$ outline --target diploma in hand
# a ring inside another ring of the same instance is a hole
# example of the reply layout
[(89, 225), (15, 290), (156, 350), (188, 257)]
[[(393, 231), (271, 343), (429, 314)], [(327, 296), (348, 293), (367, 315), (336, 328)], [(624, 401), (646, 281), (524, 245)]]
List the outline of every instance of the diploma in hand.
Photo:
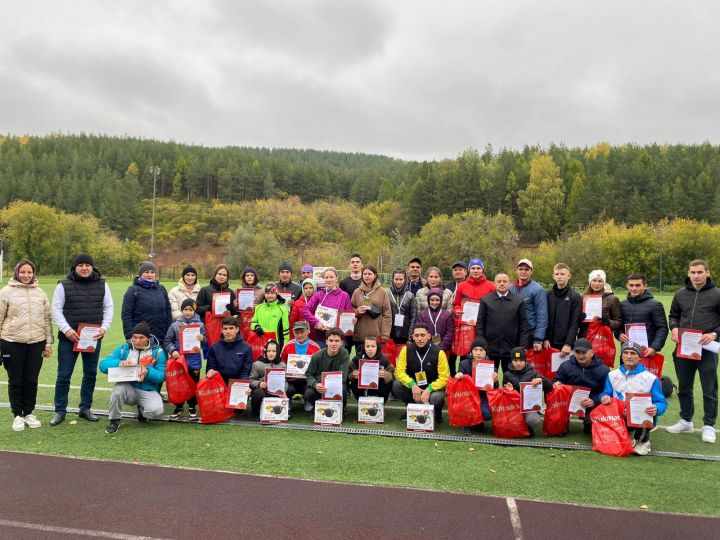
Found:
[(482, 360), (472, 367), (472, 377), (476, 388), (483, 390), (492, 390), (494, 383), (492, 376), (494, 371), (494, 361)]
[(464, 322), (475, 322), (478, 316), (480, 303), (476, 302), (467, 301), (463, 303), (461, 320)]
[(231, 379), (228, 384), (229, 390), (227, 393), (228, 399), (225, 407), (243, 410), (247, 408), (248, 395), (247, 391), (250, 387), (248, 380)]
[(285, 380), (286, 376), (285, 369), (279, 368), (266, 368), (265, 373), (266, 393), (270, 395), (281, 396), (285, 396)]
[(231, 301), (231, 292), (223, 292), (221, 293), (214, 293), (212, 301), (212, 311), (213, 315), (218, 316), (223, 316), (225, 312), (229, 311), (227, 306)]
[(682, 328), (678, 330), (678, 342), (676, 356), (682, 358), (697, 360), (701, 360), (702, 354), (702, 347), (700, 343), (703, 333), (701, 330), (687, 329)]
[(254, 290), (251, 288), (245, 288), (236, 290), (236, 294), (238, 301), (238, 308), (241, 312), (247, 309), (252, 309), (254, 305)]
[(585, 314), (584, 322), (591, 322), (594, 318), (601, 319), (602, 317), (602, 295), (583, 295), (583, 311)]
[(322, 400), (342, 400), (343, 395), (342, 394), (343, 390), (342, 385), (342, 372), (338, 371), (339, 372), (322, 372), (322, 384), (325, 388), (325, 391), (322, 396)]
[(124, 366), (112, 367), (108, 369), (108, 382), (136, 382), (140, 374), (140, 364), (129, 366)]
[(351, 310), (348, 310), (340, 312), (338, 325), (343, 334), (347, 336), (351, 336), (354, 331), (354, 325), (353, 320), (355, 316), (355, 312)]
[(380, 362), (372, 360), (360, 360), (359, 363), (358, 388), (367, 389), (377, 389), (379, 384), (379, 376)]
[(531, 382), (520, 382), (520, 390), (522, 405), (522, 412), (535, 411), (539, 411), (542, 409), (543, 393), (543, 388), (541, 383), (534, 387)]
[(644, 348), (649, 348), (648, 339), (646, 325), (643, 323), (634, 323), (632, 324), (625, 324), (625, 333), (628, 337), (628, 340), (635, 342), (639, 344)]
[(97, 335), (101, 328), (101, 325), (91, 324), (80, 324), (78, 327), (77, 333), (79, 337), (78, 341), (73, 344), (73, 352), (95, 352), (97, 348), (97, 340), (92, 338)]
[(647, 408), (652, 406), (652, 399), (649, 393), (644, 394), (638, 393), (636, 394), (626, 393), (627, 405), (627, 423), (628, 427), (647, 428), (652, 429), (654, 426), (653, 417), (646, 412)]
[(585, 398), (589, 398), (590, 393), (590, 389), (585, 387), (575, 387), (569, 403), (568, 409), (571, 415), (575, 415), (584, 419), (586, 410), (581, 404), (581, 403)]
[(187, 325), (180, 328), (180, 338), (179, 342), (180, 346), (180, 354), (185, 354), (200, 353), (200, 342), (199, 338), (201, 335), (201, 330), (199, 325)]

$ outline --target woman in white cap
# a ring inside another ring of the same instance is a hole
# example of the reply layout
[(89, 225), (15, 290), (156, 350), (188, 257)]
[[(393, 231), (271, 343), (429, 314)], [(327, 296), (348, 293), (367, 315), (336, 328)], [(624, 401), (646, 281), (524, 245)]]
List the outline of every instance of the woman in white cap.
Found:
[[(586, 295), (602, 295), (602, 316), (600, 320), (602, 325), (610, 327), (613, 332), (620, 330), (622, 325), (622, 313), (619, 299), (614, 294), (611, 287), (606, 281), (606, 275), (603, 270), (600, 269), (591, 271), (588, 278), (588, 285), (583, 294)], [(579, 336), (583, 337), (587, 334), (588, 323), (584, 323), (581, 328)]]

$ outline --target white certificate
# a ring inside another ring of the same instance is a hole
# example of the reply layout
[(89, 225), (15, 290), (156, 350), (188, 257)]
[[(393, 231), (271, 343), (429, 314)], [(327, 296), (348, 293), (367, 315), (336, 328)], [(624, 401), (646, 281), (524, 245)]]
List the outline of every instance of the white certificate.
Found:
[(112, 367), (108, 369), (108, 382), (137, 382), (140, 372), (140, 365), (134, 365), (130, 366), (124, 366)]
[(395, 314), (394, 319), (394, 326), (401, 327), (404, 325), (404, 320), (405, 316), (402, 314), (397, 313), (399, 314)]
[(466, 301), (463, 305), (462, 315), (461, 320), (464, 322), (475, 322), (478, 316), (480, 304), (477, 302)]
[(568, 409), (570, 413), (579, 416), (584, 417), (585, 413), (585, 409), (580, 403), (583, 399), (589, 398), (590, 393), (590, 389), (579, 387), (574, 390), (570, 400)]
[(351, 335), (354, 331), (354, 325), (353, 320), (355, 317), (354, 311), (344, 311), (340, 313), (339, 318), (338, 325), (340, 330), (346, 335)]
[(636, 394), (634, 395), (628, 394), (628, 420), (627, 424), (631, 427), (644, 427), (653, 428), (653, 417), (646, 413), (646, 409), (652, 406), (652, 397), (648, 394)]
[(250, 387), (248, 381), (234, 381), (230, 387), (230, 392), (228, 404), (232, 407), (238, 407), (247, 406), (247, 402), (248, 398), (247, 391)]
[(225, 312), (229, 311), (227, 306), (231, 301), (231, 292), (224, 292), (222, 293), (213, 293), (213, 315), (222, 316)]
[(311, 355), (289, 354), (287, 358), (287, 366), (286, 373), (288, 377), (294, 376), (304, 378), (311, 359)]
[(358, 388), (374, 389), (378, 389), (380, 363), (379, 361), (365, 360), (360, 360), (359, 365), (359, 375)]
[(563, 356), (560, 352), (556, 352), (551, 354), (551, 371), (554, 373), (558, 371), (562, 363), (563, 363), (569, 359), (570, 355)]
[(338, 315), (338, 311), (337, 309), (319, 305), (315, 312), (315, 317), (321, 322), (328, 328), (333, 328), (337, 326)]
[(531, 411), (538, 411), (542, 409), (543, 393), (543, 388), (541, 383), (534, 387), (530, 382), (521, 382), (520, 387), (522, 399), (522, 409), (524, 412)]
[(700, 331), (684, 331), (680, 333), (680, 338), (678, 356), (686, 358), (691, 358), (700, 359), (702, 354), (702, 347), (700, 343), (703, 333)]
[(182, 335), (180, 340), (181, 346), (180, 354), (183, 354), (200, 352), (200, 342), (201, 330), (199, 325), (189, 325), (181, 328)]
[(243, 311), (247, 309), (252, 309), (254, 305), (254, 297), (255, 293), (254, 289), (250, 288), (244, 288), (237, 291), (238, 307), (239, 310)]
[(710, 351), (716, 354), (720, 351), (720, 342), (716, 341), (712, 341), (702, 346), (703, 349)]
[(342, 381), (342, 372), (322, 372), (322, 384), (325, 388), (325, 391), (323, 395), (323, 399), (342, 399), (343, 392)]
[(272, 395), (285, 396), (285, 384), (286, 374), (284, 369), (266, 369), (266, 375), (265, 379), (266, 385), (266, 392)]
[(313, 267), (313, 279), (315, 284), (317, 288), (325, 288), (324, 273), (330, 267)]
[(649, 346), (646, 325), (643, 323), (636, 324), (635, 323), (631, 324), (625, 324), (625, 333), (628, 337), (629, 341), (637, 343), (643, 347), (648, 348)]
[(92, 337), (97, 335), (100, 330), (100, 326), (93, 325), (91, 326), (86, 326), (80, 325), (78, 333), (79, 339), (75, 346), (77, 350), (93, 352), (97, 349), (97, 340)]
[(479, 389), (492, 389), (494, 385), (493, 377), (492, 376), (494, 372), (494, 362), (490, 361), (481, 361), (473, 366), (473, 379), (475, 387)]
[(602, 295), (584, 295), (583, 298), (583, 310), (585, 314), (585, 322), (590, 321), (594, 318), (602, 319)]

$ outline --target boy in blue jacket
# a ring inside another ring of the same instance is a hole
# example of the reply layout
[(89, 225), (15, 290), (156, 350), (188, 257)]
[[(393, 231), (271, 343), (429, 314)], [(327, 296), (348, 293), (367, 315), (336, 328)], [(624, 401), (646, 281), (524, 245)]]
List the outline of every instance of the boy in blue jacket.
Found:
[(222, 321), (222, 339), (212, 345), (208, 351), (206, 369), (206, 377), (211, 378), (217, 374), (221, 376), (226, 384), (231, 379), (240, 379), (249, 380), (252, 366), (254, 360), (251, 346), (245, 341), (239, 331), (239, 321), (232, 317), (225, 317)]
[(146, 422), (148, 418), (156, 418), (161, 416), (164, 412), (162, 399), (159, 391), (165, 378), (166, 356), (157, 339), (151, 335), (149, 325), (145, 322), (140, 322), (132, 330), (131, 337), (128, 342), (116, 348), (111, 355), (105, 358), (99, 365), (99, 370), (107, 375), (109, 368), (139, 365), (140, 369), (137, 381), (116, 383), (111, 394), (109, 408), (109, 422), (104, 432), (111, 434), (118, 432), (123, 404), (136, 405), (138, 410), (137, 418), (139, 422)]

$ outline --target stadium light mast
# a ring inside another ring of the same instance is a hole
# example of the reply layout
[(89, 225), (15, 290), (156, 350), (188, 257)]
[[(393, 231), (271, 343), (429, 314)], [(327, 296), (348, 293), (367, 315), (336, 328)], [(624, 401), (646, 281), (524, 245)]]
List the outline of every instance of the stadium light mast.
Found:
[(152, 262), (154, 255), (155, 257), (154, 248), (155, 224), (156, 191), (157, 178), (160, 172), (160, 168), (155, 165), (149, 167), (150, 172), (153, 176), (153, 191), (152, 206), (151, 229), (151, 244), (149, 256), (149, 260)]

